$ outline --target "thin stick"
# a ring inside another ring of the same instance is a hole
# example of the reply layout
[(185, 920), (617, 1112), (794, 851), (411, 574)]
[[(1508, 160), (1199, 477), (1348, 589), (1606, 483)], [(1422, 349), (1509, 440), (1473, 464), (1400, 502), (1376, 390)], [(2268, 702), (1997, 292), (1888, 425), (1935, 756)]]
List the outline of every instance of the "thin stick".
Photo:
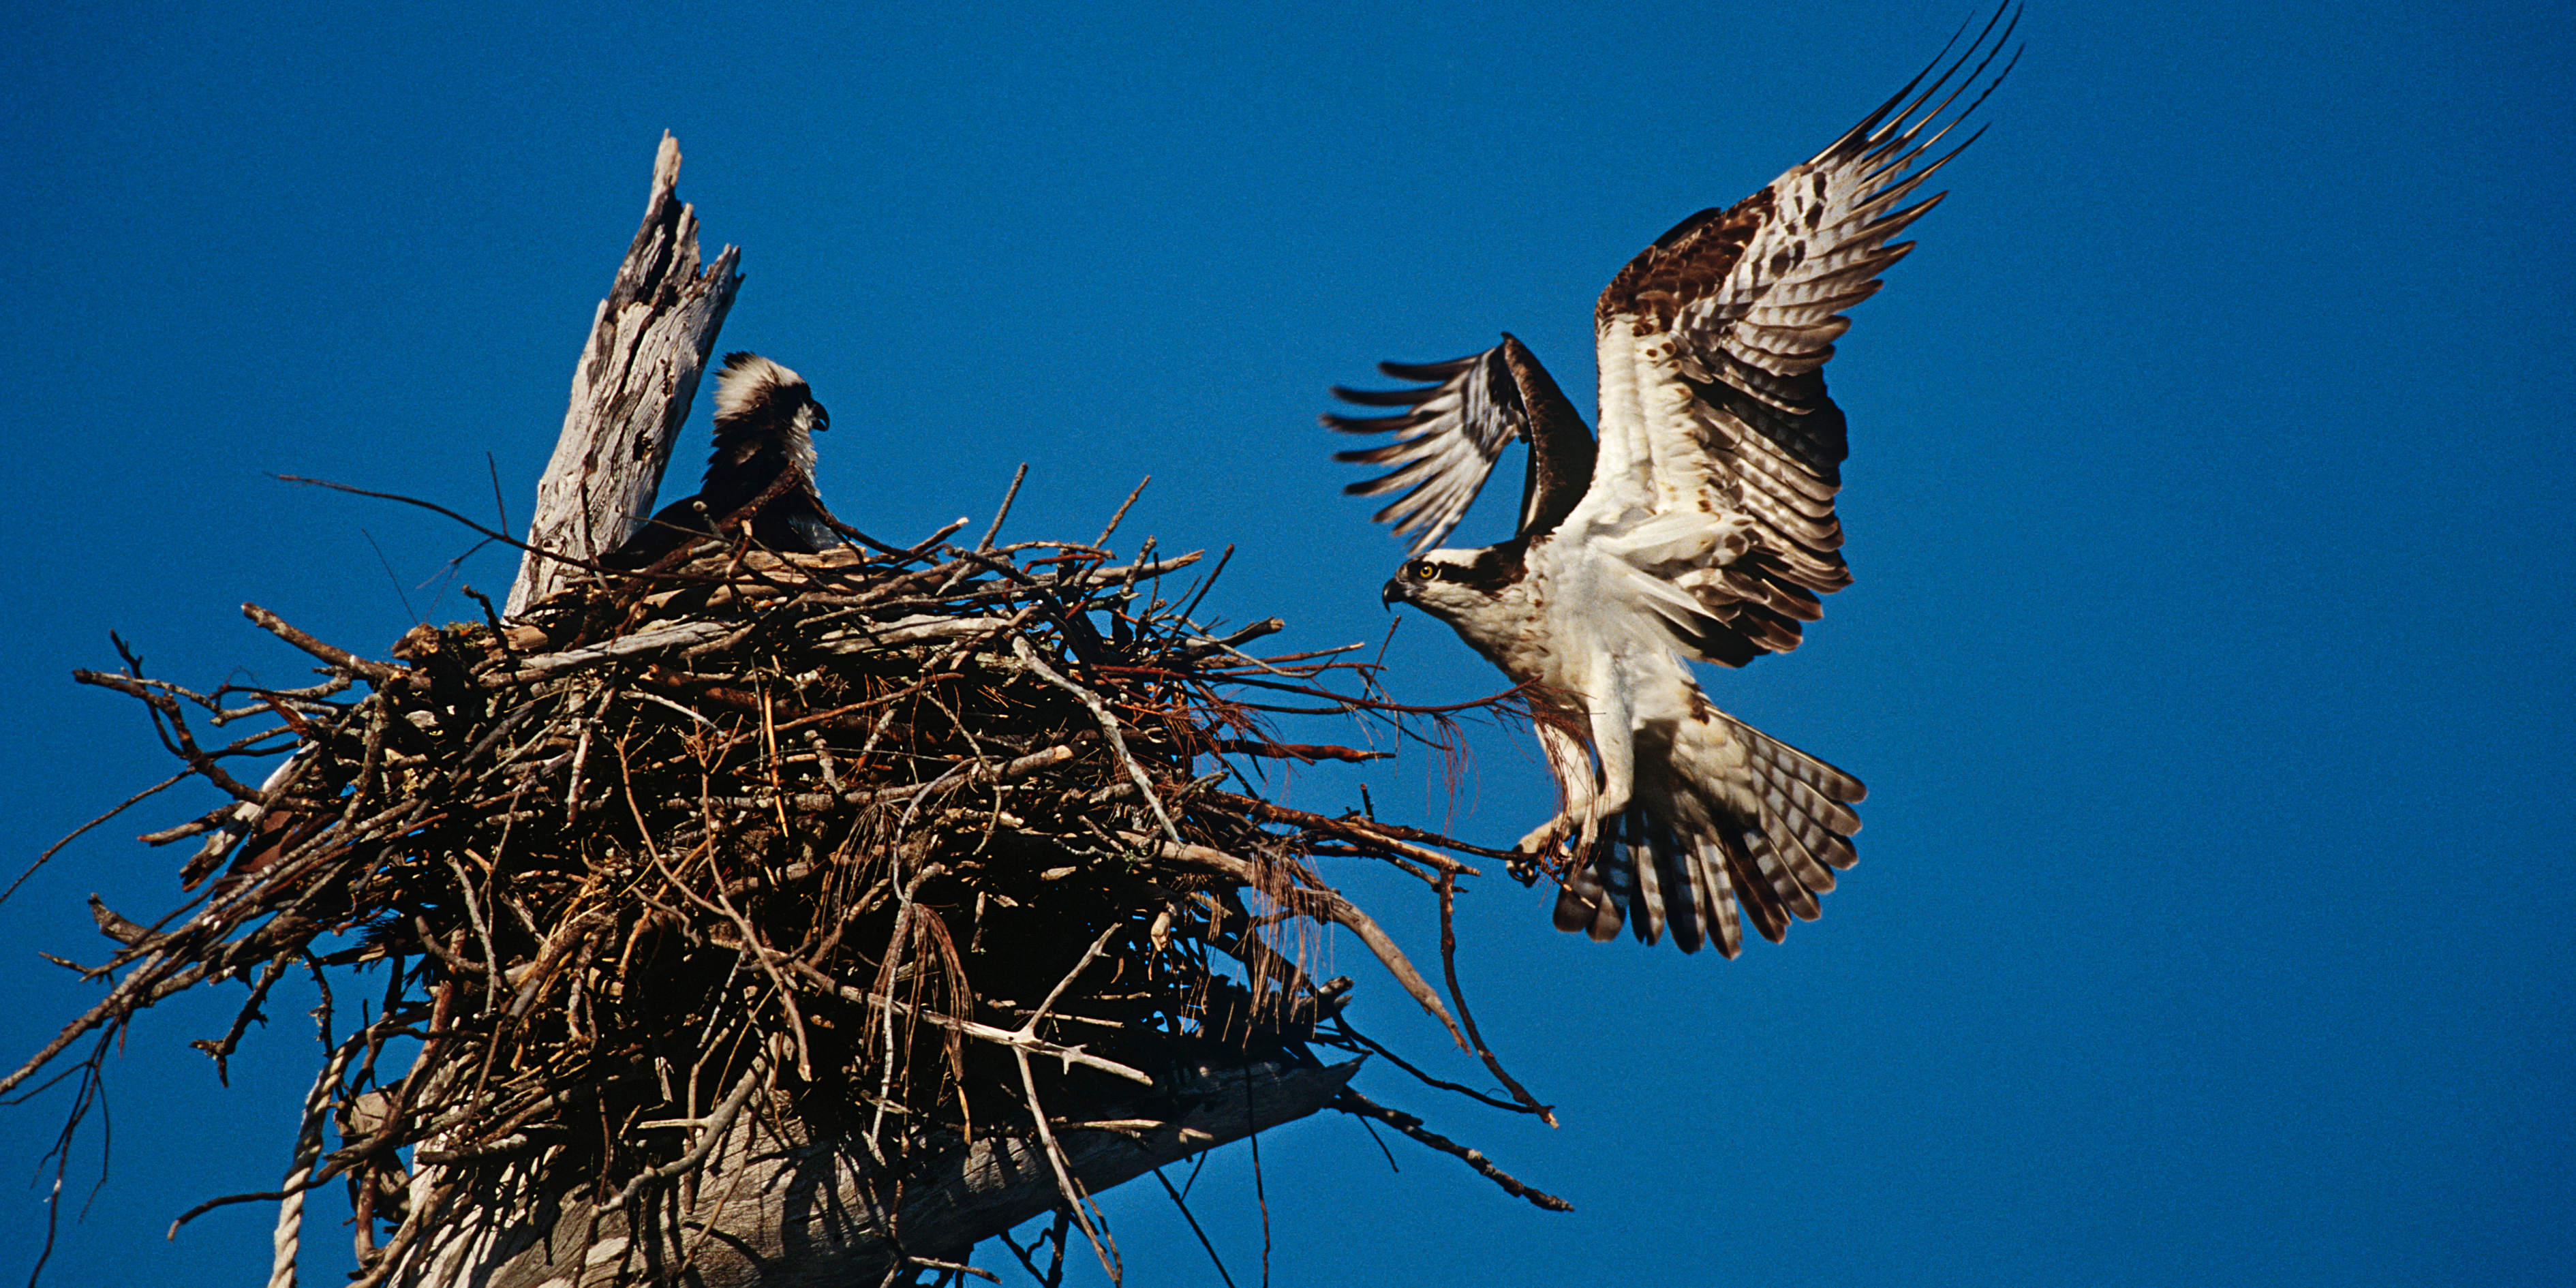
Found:
[(371, 490), (324, 480), (292, 475), (272, 475), (277, 481), (306, 486), (314, 486), (344, 493), (405, 504), (441, 515), (487, 538), (540, 558), (597, 573), (640, 578), (646, 574), (610, 568), (592, 561), (573, 557), (526, 543), (484, 526), (440, 505), (408, 496)]
[(319, 640), (286, 622), (274, 613), (255, 604), (244, 603), (240, 609), (247, 618), (291, 645), (334, 666), (354, 673), (379, 686), (403, 675), (401, 668), (371, 661)]
[(814, 1081), (804, 1022), (794, 999), (794, 991), (772, 958), (772, 953), (746, 918), (732, 906), (720, 883), (711, 887), (716, 897), (712, 903), (687, 887), (657, 856), (653, 861), (675, 890), (691, 902), (727, 917), (743, 937), (743, 950), (775, 982), (796, 1046), (799, 1078), (809, 1083)]
[(1069, 1204), (1107, 1274), (1114, 1283), (1122, 1281), (1123, 1275), (1117, 1259), (1094, 1225), (1085, 1195), (1073, 1180), (1065, 1154), (1054, 1137), (1036, 1090), (1027, 1051), (1014, 1047), (1013, 1052), (1037, 1132), (1061, 1193)]
[(1082, 1065), (1150, 1088), (1155, 1085), (1152, 1077), (1130, 1066), (1088, 1052), (1082, 1045), (1068, 1046), (1047, 1041), (1026, 1030), (1010, 1030), (917, 1007), (903, 1001), (839, 983), (807, 963), (796, 962), (799, 975), (847, 1002), (890, 1009), (909, 1018), (919, 1018), (975, 1039), (1027, 1051), (1035, 1055), (1060, 1061), (1065, 1066)]
[[(1082, 1192), (1072, 1179), (1067, 1158), (1055, 1138), (1037, 1092), (1027, 1048), (1015, 1045), (1012, 1049), (1035, 1126), (1062, 1193), (1074, 1211), (1111, 1281), (1121, 1281), (1122, 1271), (1116, 1257), (1094, 1225)], [(1074, 980), (1093, 962), (1121, 926), (1114, 922), (1108, 926), (1021, 1027), (1020, 1033), (1029, 1037)]]
[(483, 991), (482, 1014), (491, 1014), (502, 977), (502, 966), (485, 918), (473, 891), (471, 878), (452, 853), (442, 856), (457, 879), (470, 922), (484, 949), (486, 961), (487, 984)]
[(980, 554), (991, 549), (993, 541), (1006, 519), (1029, 469), (1027, 462), (1021, 462), (1018, 467), (993, 520), (975, 547), (975, 551)]
[(1230, 542), (1222, 553), (1216, 565), (1209, 573), (1187, 606), (1179, 615), (1182, 620), (1186, 621), (1192, 618), (1199, 604), (1212, 589), (1216, 581), (1226, 569), (1235, 548)]
[(193, 771), (182, 771), (129, 797), (123, 802), (79, 827), (50, 846), (35, 860), (4, 890), (0, 890), (0, 904), (4, 902), (54, 856), (87, 832), (107, 822), (134, 805), (190, 777)]
[(1099, 536), (1091, 545), (1103, 548), (1120, 525), (1129, 510), (1152, 480), (1152, 475), (1147, 474), (1138, 483), (1113, 514)]
[(1177, 845), (1183, 843), (1172, 821), (1144, 771), (1128, 749), (1117, 722), (1098, 695), (1055, 672), (1039, 659), (1024, 636), (1013, 635), (1012, 646), (1020, 660), (1043, 679), (1075, 695), (1092, 713), (1130, 778), (1157, 819), (1167, 839)]
[(417, 626), (425, 621), (412, 606), (398, 576), (381, 547), (367, 530), (360, 528), (361, 535), (367, 540), (397, 593), (398, 600), (405, 609), (406, 614)]
[(1495, 1165), (1479, 1151), (1464, 1146), (1425, 1129), (1422, 1119), (1379, 1105), (1355, 1091), (1345, 1088), (1327, 1107), (1382, 1122), (1414, 1140), (1459, 1159), (1509, 1193), (1544, 1210), (1566, 1212), (1574, 1210), (1570, 1202), (1527, 1185)]
[[(1442, 1022), (1462, 1051), (1474, 1049), (1431, 987), (1372, 917), (1329, 888), (1299, 886), (1279, 893), (1279, 898), (1304, 916), (1319, 916), (1348, 928), (1364, 942), (1425, 1012)], [(1213, 848), (1174, 842), (1160, 854), (1227, 875), (1254, 889), (1264, 889), (1258, 867), (1252, 862)], [(1155, 853), (1153, 839), (1122, 831), (1116, 837), (1147, 852)]]
[(1229, 1288), (1234, 1288), (1234, 1281), (1212, 1243), (1188, 1206), (1184, 1197), (1169, 1181), (1160, 1167), (1152, 1169), (1152, 1173), (1180, 1212), (1210, 1258), (1222, 1281)]
[(603, 1211), (618, 1211), (628, 1206), (647, 1185), (668, 1180), (696, 1170), (711, 1155), (760, 1084), (769, 1066), (766, 1052), (755, 1049), (750, 1065), (716, 1109), (703, 1122), (704, 1130), (694, 1147), (681, 1158), (639, 1174), (603, 1207)]
[(1353, 1027), (1346, 1016), (1341, 1016), (1335, 1038), (1347, 1038), (1385, 1059), (1427, 1086), (1462, 1095), (1494, 1108), (1517, 1113), (1529, 1112), (1526, 1107), (1513, 1101), (1494, 1096), (1461, 1084), (1437, 1078), (1404, 1059), (1392, 1050)]
[(1520, 1104), (1552, 1128), (1559, 1126), (1550, 1106), (1539, 1103), (1521, 1084), (1508, 1073), (1482, 1039), (1463, 996), (1456, 968), (1456, 938), (1454, 924), (1455, 876), (1444, 871), (1438, 881), (1442, 962), (1449, 994), (1477, 1054)]

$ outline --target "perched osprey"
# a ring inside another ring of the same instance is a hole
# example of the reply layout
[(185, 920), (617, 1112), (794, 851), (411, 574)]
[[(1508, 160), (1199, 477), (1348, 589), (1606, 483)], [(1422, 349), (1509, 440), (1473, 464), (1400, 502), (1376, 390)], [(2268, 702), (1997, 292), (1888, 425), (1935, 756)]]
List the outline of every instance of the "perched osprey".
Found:
[[(1336, 431), (1395, 434), (1394, 441), (1338, 458), (1397, 468), (1346, 491), (1403, 494), (1374, 517), (1413, 537), (1413, 557), (1385, 587), (1383, 598), (1427, 610), (1535, 696), (1538, 740), (1561, 789), (1562, 809), (1518, 844), (1535, 855), (1570, 846), (1554, 922), (1606, 941), (1630, 918), (1638, 938), (1740, 953), (1742, 917), (1776, 943), (1853, 862), (1860, 781), (1715, 709), (1685, 659), (1735, 665), (1796, 647), (1822, 596), (1850, 584), (1835, 507), (1846, 426), (1820, 375), (1852, 305), (1878, 290), (1878, 273), (1912, 248), (1889, 240), (1942, 198), (1899, 205), (1958, 150), (1926, 160), (1931, 147), (1984, 99), (1931, 128), (1990, 67), (2011, 31), (2000, 10), (1966, 52), (1926, 86), (1932, 67), (1829, 147), (1736, 206), (1685, 219), (1620, 270), (1596, 306), (1600, 442), (1529, 350), (1509, 334), (1488, 352), (1433, 365), (1381, 364), (1384, 373), (1428, 388), (1332, 392), (1350, 403), (1402, 410), (1379, 417), (1324, 416)], [(1530, 444), (1519, 526), (1511, 540), (1478, 549), (1439, 549), (1513, 439)]]
[(660, 509), (648, 523), (600, 561), (614, 568), (645, 568), (682, 545), (707, 538), (711, 522), (729, 531), (747, 521), (755, 544), (771, 550), (811, 553), (833, 548), (840, 543), (813, 481), (815, 454), (810, 434), (829, 430), (829, 416), (801, 377), (778, 363), (750, 352), (735, 352), (724, 359), (715, 394), (714, 447), (699, 493)]

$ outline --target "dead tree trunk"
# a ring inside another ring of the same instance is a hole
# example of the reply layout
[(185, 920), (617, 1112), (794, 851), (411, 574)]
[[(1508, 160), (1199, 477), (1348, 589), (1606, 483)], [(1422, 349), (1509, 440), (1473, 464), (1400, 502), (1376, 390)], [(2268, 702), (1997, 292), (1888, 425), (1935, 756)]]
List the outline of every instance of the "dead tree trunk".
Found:
[[(445, 1161), (428, 1145), (409, 1185), (417, 1223), (366, 1279), (411, 1288), (466, 1284), (499, 1288), (585, 1288), (671, 1282), (729, 1286), (882, 1283), (924, 1259), (961, 1262), (976, 1243), (1067, 1204), (1068, 1189), (1087, 1196), (1209, 1149), (1314, 1113), (1340, 1094), (1359, 1065), (1291, 1066), (1248, 1057), (1232, 1065), (1203, 1064), (1191, 1078), (1113, 1114), (1081, 1114), (1108, 1126), (1060, 1125), (1053, 1136), (994, 1134), (893, 1160), (870, 1156), (867, 1131), (818, 1126), (782, 1099), (759, 1099), (727, 1121), (715, 1113), (693, 1128), (711, 1151), (681, 1178), (612, 1197), (590, 1192), (591, 1175), (559, 1175), (549, 1151), (459, 1192), (454, 1183), (474, 1160)], [(736, 248), (728, 246), (706, 273), (698, 272), (695, 213), (673, 193), (681, 154), (667, 133), (658, 152), (650, 206), (581, 356), (563, 432), (541, 484), (529, 545), (585, 560), (621, 541), (650, 509), (675, 438), (739, 283)], [(561, 586), (577, 568), (530, 552), (507, 602), (513, 616)]]
[[(570, 1198), (543, 1173), (501, 1181), (507, 1191), (476, 1194), (476, 1208), (445, 1224), (402, 1283), (520, 1288), (600, 1288), (639, 1283), (684, 1282), (709, 1288), (800, 1288), (889, 1282), (899, 1271), (927, 1263), (962, 1263), (976, 1244), (1063, 1205), (1043, 1141), (1023, 1136), (989, 1136), (901, 1164), (896, 1178), (866, 1154), (858, 1133), (815, 1137), (795, 1118), (745, 1114), (693, 1184), (606, 1213), (590, 1198)], [(1210, 1149), (1312, 1113), (1337, 1096), (1359, 1065), (1356, 1061), (1320, 1069), (1261, 1065), (1212, 1071), (1174, 1098), (1181, 1112), (1132, 1118), (1108, 1128), (1065, 1128), (1057, 1134), (1069, 1172), (1083, 1192), (1092, 1194)]]
[[(337, 1030), (329, 988), (315, 1016), (335, 1041), (315, 1077), (281, 1189), (209, 1199), (179, 1220), (244, 1200), (279, 1200), (271, 1288), (293, 1288), (311, 1187), (349, 1185), (361, 1288), (889, 1284), (932, 1270), (953, 1280), (977, 1242), (1052, 1210), (1051, 1258), (1075, 1226), (1118, 1275), (1092, 1194), (1327, 1106), (1382, 1123), (1546, 1209), (1567, 1206), (1347, 1085), (1365, 1053), (1487, 1105), (1551, 1118), (1480, 1043), (1448, 957), (1461, 854), (1517, 857), (1352, 813), (1328, 818), (1218, 789), (1206, 762), (1372, 760), (1384, 752), (1274, 741), (1261, 717), (1284, 690), (1395, 725), (1430, 710), (1383, 702), (1357, 644), (1256, 658), (1239, 647), (1282, 627), (1274, 617), (1222, 636), (1153, 590), (1200, 553), (1119, 562), (1107, 545), (1125, 505), (1093, 541), (952, 542), (964, 519), (908, 547), (769, 552), (747, 530), (640, 571), (567, 580), (541, 552), (525, 564), (509, 621), (415, 628), (380, 662), (321, 641), (251, 605), (250, 618), (324, 664), (320, 685), (194, 689), (143, 676), (138, 658), (74, 678), (137, 698), (184, 771), (72, 834), (192, 775), (224, 792), (220, 806), (143, 841), (205, 840), (179, 871), (193, 898), (147, 928), (91, 902), (116, 955), (84, 973), (114, 987), (0, 1084), (18, 1088), (95, 1033), (64, 1143), (94, 1103), (97, 1067), (139, 1012), (185, 989), (256, 978), (227, 1035), (195, 1044), (222, 1064), (288, 972), (385, 969), (383, 999)], [(732, 249), (699, 273), (693, 215), (672, 193), (680, 154), (665, 137), (647, 217), (586, 348), (535, 537), (575, 559), (605, 548), (646, 508), (737, 284)], [(1351, 931), (1418, 1005), (1513, 1093), (1510, 1102), (1432, 1077), (1349, 1024), (1349, 979), (1315, 980), (1304, 951), (1334, 927)], [(1325, 858), (1385, 860), (1437, 896), (1451, 1010), (1372, 918), (1317, 872)], [(188, 710), (215, 726), (268, 712), (276, 726), (201, 746)], [(241, 755), (289, 757), (258, 789), (222, 762)], [(390, 1079), (389, 1042), (418, 1041), (409, 1072)]]
[[(727, 246), (711, 267), (701, 272), (695, 210), (677, 199), (675, 187), (682, 154), (667, 131), (659, 147), (646, 215), (606, 299), (602, 301), (572, 381), (570, 404), (557, 447), (540, 483), (527, 541), (534, 548), (586, 560), (624, 540), (649, 513), (677, 435), (688, 414), (710, 352), (741, 281), (736, 247)], [(512, 616), (561, 586), (571, 566), (533, 552), (525, 556), (505, 609)]]

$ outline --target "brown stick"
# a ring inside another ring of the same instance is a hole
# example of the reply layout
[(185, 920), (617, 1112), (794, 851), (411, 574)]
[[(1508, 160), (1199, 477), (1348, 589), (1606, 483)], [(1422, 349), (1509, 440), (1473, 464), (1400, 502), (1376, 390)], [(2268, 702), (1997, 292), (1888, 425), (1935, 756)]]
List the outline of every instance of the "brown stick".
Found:
[(1438, 882), (1441, 935), (1441, 954), (1445, 978), (1451, 999), (1457, 1008), (1460, 1019), (1474, 1045), (1475, 1052), (1522, 1106), (1553, 1128), (1559, 1125), (1552, 1112), (1552, 1106), (1541, 1104), (1503, 1068), (1498, 1058), (1484, 1042), (1463, 995), (1456, 968), (1456, 938), (1454, 924), (1455, 877), (1443, 872)]
[(1563, 1212), (1573, 1211), (1573, 1205), (1566, 1200), (1527, 1185), (1495, 1165), (1482, 1153), (1427, 1130), (1422, 1119), (1375, 1103), (1359, 1093), (1346, 1088), (1329, 1107), (1382, 1122), (1412, 1139), (1459, 1159), (1509, 1193), (1545, 1210)]
[(286, 622), (275, 614), (255, 604), (245, 603), (240, 607), (247, 618), (291, 645), (336, 667), (352, 672), (375, 684), (381, 685), (402, 675), (402, 668), (361, 658), (345, 650), (321, 641)]
[[(1337, 923), (1356, 934), (1423, 1009), (1446, 1027), (1462, 1051), (1474, 1049), (1433, 989), (1372, 917), (1329, 888), (1300, 887), (1286, 893), (1288, 902), (1307, 905), (1293, 910)], [(1117, 838), (1146, 852), (1226, 875), (1269, 894), (1270, 888), (1262, 883), (1258, 866), (1250, 861), (1206, 846), (1165, 841), (1131, 832), (1119, 832)]]

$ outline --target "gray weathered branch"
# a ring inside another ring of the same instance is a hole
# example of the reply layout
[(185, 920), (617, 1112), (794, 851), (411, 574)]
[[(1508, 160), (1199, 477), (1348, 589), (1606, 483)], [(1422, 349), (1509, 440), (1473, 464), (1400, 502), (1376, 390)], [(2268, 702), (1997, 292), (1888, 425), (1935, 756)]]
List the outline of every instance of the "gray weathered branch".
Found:
[[(752, 1113), (740, 1118), (710, 1167), (684, 1192), (665, 1191), (640, 1214), (598, 1212), (589, 1200), (562, 1197), (567, 1178), (544, 1178), (544, 1159), (532, 1160), (537, 1178), (520, 1171), (515, 1194), (477, 1193), (472, 1214), (449, 1223), (393, 1283), (404, 1285), (486, 1285), (490, 1288), (590, 1288), (681, 1280), (708, 1288), (778, 1288), (881, 1283), (905, 1256), (961, 1262), (976, 1243), (1054, 1209), (1063, 1202), (1042, 1145), (1033, 1136), (988, 1134), (908, 1164), (899, 1186), (876, 1165), (859, 1135), (806, 1140), (795, 1119)], [(1059, 1124), (1054, 1131), (1082, 1190), (1096, 1194), (1147, 1172), (1315, 1112), (1339, 1094), (1359, 1065), (1355, 1061), (1322, 1069), (1262, 1064), (1208, 1071), (1178, 1096), (1178, 1109), (1140, 1105), (1105, 1125)]]
[[(573, 380), (568, 412), (553, 455), (541, 481), (527, 540), (536, 549), (587, 559), (616, 546), (649, 515), (672, 450), (740, 281), (737, 248), (729, 246), (701, 272), (695, 211), (675, 196), (681, 156), (675, 139), (666, 132), (657, 155), (648, 210), (607, 298), (600, 305)], [(572, 566), (532, 553), (526, 556), (504, 611), (514, 615), (562, 585)]]

